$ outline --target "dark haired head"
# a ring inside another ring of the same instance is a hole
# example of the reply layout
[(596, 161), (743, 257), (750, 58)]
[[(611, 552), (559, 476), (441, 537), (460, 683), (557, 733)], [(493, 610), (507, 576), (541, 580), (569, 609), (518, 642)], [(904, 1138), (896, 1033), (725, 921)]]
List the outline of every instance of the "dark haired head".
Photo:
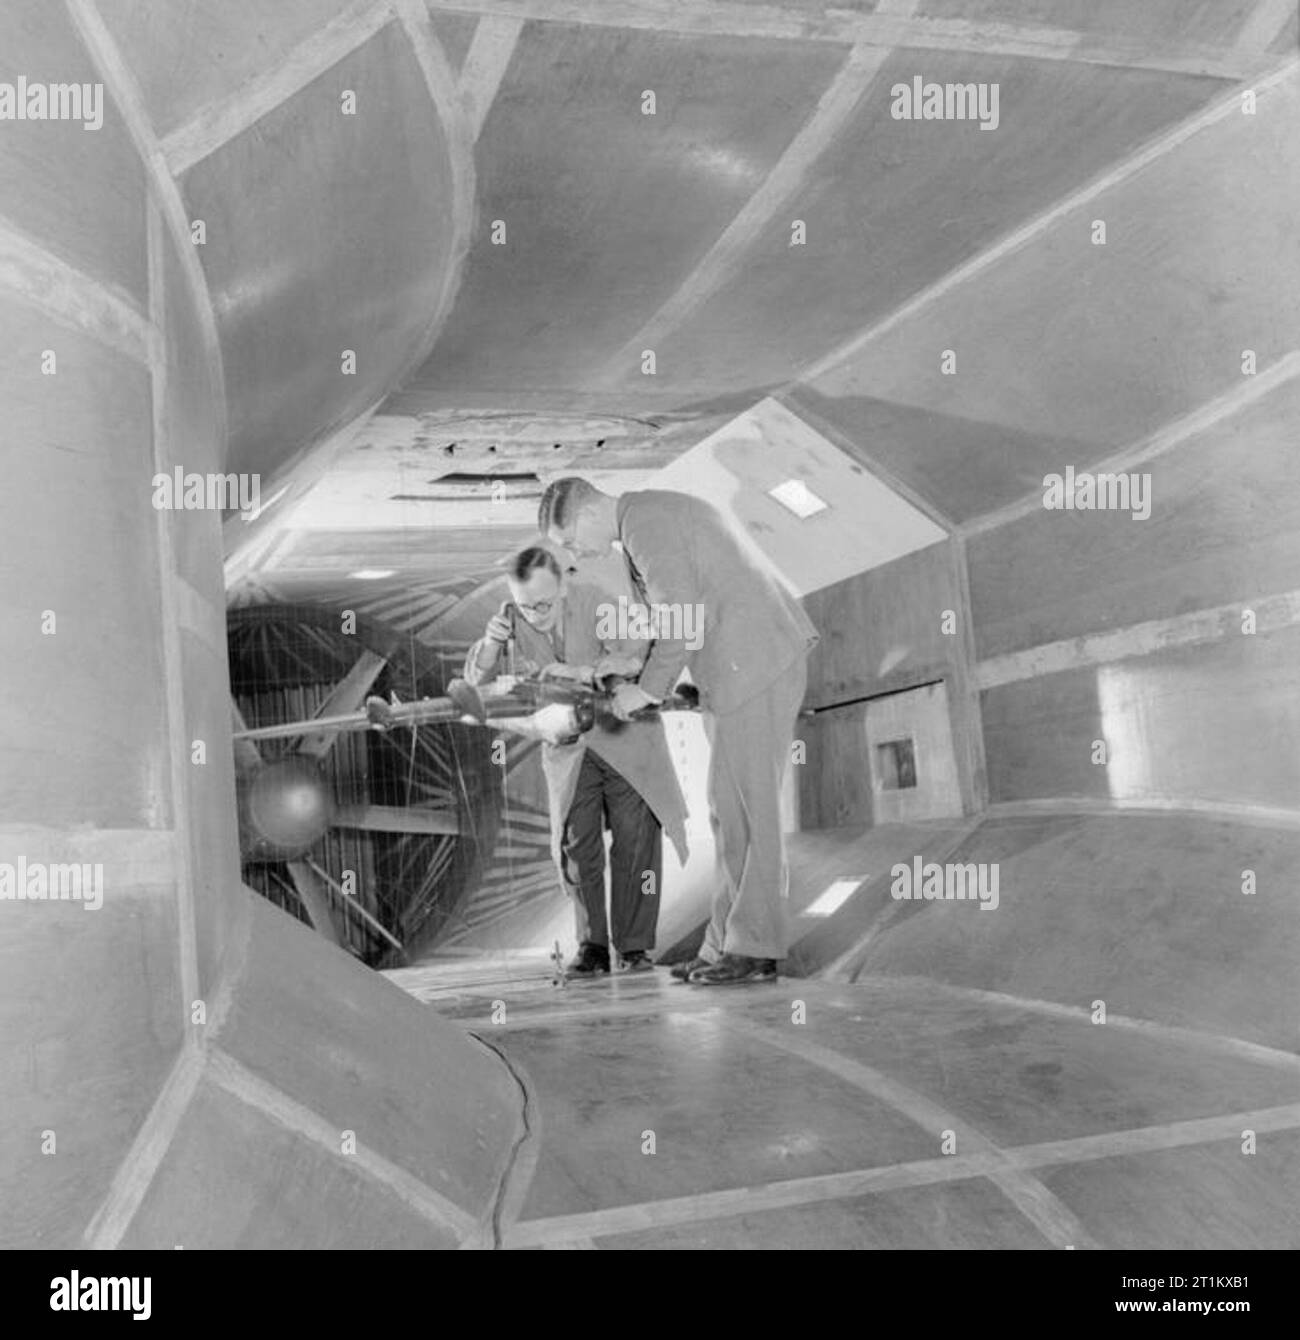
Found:
[(551, 483), (545, 491), (539, 504), (538, 527), (540, 533), (546, 535), (569, 526), (580, 509), (598, 491), (587, 481), (577, 477), (565, 477)]
[(541, 546), (534, 545), (526, 548), (515, 555), (510, 564), (508, 571), (511, 578), (520, 582), (525, 582), (534, 571), (544, 568), (559, 580), (562, 574), (559, 562), (549, 550)]

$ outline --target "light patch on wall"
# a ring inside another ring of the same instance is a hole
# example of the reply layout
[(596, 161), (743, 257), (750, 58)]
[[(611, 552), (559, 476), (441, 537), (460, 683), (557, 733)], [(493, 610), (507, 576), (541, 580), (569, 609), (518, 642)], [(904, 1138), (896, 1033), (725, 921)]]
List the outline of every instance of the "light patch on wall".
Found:
[(826, 917), (832, 915), (867, 879), (866, 875), (843, 877), (834, 881), (803, 911), (803, 915), (815, 917)]
[(729, 149), (713, 146), (700, 145), (688, 150), (687, 160), (710, 179), (754, 186), (765, 178), (765, 172), (753, 161)]
[(1126, 671), (1110, 666), (1101, 666), (1097, 675), (1097, 691), (1102, 737), (1106, 743), (1105, 773), (1111, 799), (1130, 799), (1146, 791), (1150, 778), (1142, 741), (1147, 732), (1144, 728), (1143, 706), (1134, 677)]
[[(769, 397), (714, 431), (663, 469), (647, 487), (688, 492), (718, 508), (743, 551), (799, 597), (944, 540), (946, 531), (782, 404)], [(823, 504), (805, 515), (792, 504), (796, 499)], [(817, 544), (809, 544), (809, 526), (817, 527)]]
[(769, 495), (775, 499), (801, 519), (805, 519), (827, 509), (828, 504), (811, 491), (801, 480), (789, 480), (769, 490)]
[(396, 575), (396, 570), (390, 569), (362, 568), (349, 573), (350, 578), (357, 580), (379, 580)]

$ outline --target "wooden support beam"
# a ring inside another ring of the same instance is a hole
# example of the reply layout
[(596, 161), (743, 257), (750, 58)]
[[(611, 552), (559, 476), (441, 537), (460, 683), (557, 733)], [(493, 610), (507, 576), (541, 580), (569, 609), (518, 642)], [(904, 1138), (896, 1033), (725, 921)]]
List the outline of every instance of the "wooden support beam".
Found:
[(740, 271), (752, 246), (803, 186), (810, 169), (832, 143), (856, 111), (890, 53), (885, 49), (856, 45), (824, 93), (812, 115), (781, 156), (758, 189), (660, 309), (608, 360), (595, 383), (609, 388), (639, 367), (642, 351), (659, 347), (670, 332), (682, 325)]
[[(473, 144), (477, 132), (463, 103), (458, 85), (423, 0), (392, 0), (393, 6), (414, 53), (447, 143), (452, 184), (452, 239), (444, 265), (444, 283), (434, 310), (408, 361), (393, 381), (399, 386), (427, 359), (452, 309), (464, 272), (472, 240), (477, 190)], [(478, 94), (486, 97), (485, 81)]]
[[(205, 276), (190, 236), (190, 224), (183, 200), (147, 112), (139, 86), (92, 0), (67, 0), (68, 13), (97, 72), (117, 107), (131, 139), (142, 160), (152, 196), (169, 239), (196, 312), (206, 373), (210, 377), (215, 408), (217, 440), (223, 452), (229, 436), (223, 359), (214, 307)], [(155, 257), (156, 268), (162, 262)]]
[(752, 4), (739, 0), (431, 0), (431, 8), (485, 16), (665, 32), (704, 37), (739, 36), (777, 40), (833, 42), (851, 46), (898, 47), (1072, 62), (1234, 79), (1244, 78), (1258, 57), (1202, 44), (1179, 43), (1165, 51), (1152, 50), (1149, 44), (1042, 25), (1021, 25), (850, 11), (828, 2), (820, 11), (769, 4)]
[(460, 74), (458, 91), (471, 142), (476, 141), (514, 52), (523, 25), (522, 20), (487, 16), (480, 20)]
[(1242, 615), (1247, 608), (1255, 614), (1256, 636), (1300, 625), (1300, 589), (1240, 601), (1089, 635), (1044, 644), (980, 661), (975, 667), (975, 682), (980, 691), (1027, 679), (1149, 655), (1172, 648), (1203, 645), (1242, 635)]
[(126, 294), (77, 270), (0, 216), (0, 287), (72, 328), (78, 329), (139, 363), (149, 366), (159, 335), (154, 325)]
[(272, 69), (243, 83), (232, 95), (203, 107), (186, 122), (170, 131), (161, 142), (171, 174), (178, 176), (272, 112), (353, 51), (363, 45), (394, 18), (389, 3), (359, 0), (294, 49)]
[[(1077, 467), (1095, 475), (1125, 473), (1186, 441), (1194, 438), (1260, 400), (1300, 376), (1300, 349), (1282, 357), (1254, 376), (1243, 377), (1230, 390), (1161, 427), (1144, 439), (1094, 463), (1080, 463)], [(1009, 504), (964, 523), (957, 532), (966, 538), (996, 529), (1035, 512), (1043, 507), (1043, 488), (1039, 487)]]

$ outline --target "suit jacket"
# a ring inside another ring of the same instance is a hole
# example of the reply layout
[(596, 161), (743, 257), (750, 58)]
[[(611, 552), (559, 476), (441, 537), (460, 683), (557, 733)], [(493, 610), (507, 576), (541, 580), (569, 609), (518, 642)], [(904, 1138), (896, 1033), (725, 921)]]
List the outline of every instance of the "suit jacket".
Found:
[[(559, 860), (559, 844), (577, 783), (583, 752), (589, 746), (639, 793), (657, 817), (684, 864), (687, 858), (686, 805), (669, 752), (665, 729), (658, 716), (647, 720), (606, 726), (598, 724), (571, 745), (542, 744), (543, 770), (547, 780), (553, 852)], [(645, 657), (649, 645), (643, 641), (602, 639), (597, 636), (601, 605), (616, 606), (616, 598), (596, 584), (571, 577), (566, 582), (561, 613), (552, 634), (537, 631), (519, 614), (515, 620), (515, 674), (525, 678), (557, 660), (575, 666), (593, 666), (605, 655)], [(471, 684), (485, 683), (508, 671), (506, 648), (501, 649), (492, 667), (481, 665), (486, 638), (470, 646), (462, 676)]]
[[(702, 705), (717, 714), (726, 714), (767, 689), (820, 640), (817, 631), (796, 599), (751, 560), (718, 512), (709, 503), (678, 491), (644, 490), (621, 495), (617, 508), (619, 538), (632, 580), (645, 604), (700, 608), (699, 639), (660, 635), (653, 643), (639, 682), (644, 691), (658, 698), (671, 691), (685, 668), (701, 694)], [(682, 631), (683, 626), (660, 619), (660, 632)], [(690, 650), (687, 640), (700, 640), (698, 649)]]

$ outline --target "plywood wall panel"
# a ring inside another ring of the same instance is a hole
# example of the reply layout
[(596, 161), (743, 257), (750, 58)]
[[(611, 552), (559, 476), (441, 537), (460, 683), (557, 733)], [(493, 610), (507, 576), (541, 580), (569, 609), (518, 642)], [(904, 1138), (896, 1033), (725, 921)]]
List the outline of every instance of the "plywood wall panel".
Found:
[[(808, 709), (827, 707), (940, 679), (945, 682), (964, 812), (970, 813), (982, 807), (984, 790), (982, 746), (977, 701), (970, 688), (968, 650), (970, 635), (963, 600), (959, 546), (947, 540), (812, 594), (803, 602), (822, 639), (809, 659)], [(803, 828), (871, 821), (870, 788), (862, 706), (823, 711), (801, 723), (800, 732), (809, 743), (809, 763), (799, 782)]]
[[(991, 801), (996, 802), (1068, 797), (1131, 802), (1204, 802), (1300, 810), (1300, 629), (1290, 628), (1272, 634), (1247, 636), (1004, 685), (981, 694)], [(1096, 740), (1107, 742), (1106, 766), (1090, 761)]]
[[(446, 135), (433, 113), (423, 78), (406, 38), (392, 25), (186, 173), (180, 184), (189, 216), (206, 222), (207, 242), (198, 249), (216, 309), (230, 411), (230, 468), (261, 471), (264, 481), (310, 442), (372, 407), (419, 349), (453, 258), (453, 183)], [(342, 94), (355, 93), (355, 115), (344, 114)], [(355, 352), (355, 372), (342, 365), (346, 349)]]
[[(590, 384), (606, 362), (671, 295), (754, 193), (807, 119), (844, 58), (844, 50), (830, 44), (723, 37), (686, 40), (676, 35), (548, 23), (526, 25), (478, 141), (480, 223), (468, 264), (461, 298), (437, 350), (411, 385), (431, 390), (511, 392)], [(658, 341), (659, 364), (653, 386), (670, 379), (680, 389), (695, 369), (675, 339)], [(757, 345), (732, 331), (725, 343), (755, 352)], [(496, 219), (507, 227), (504, 244), (493, 244), (491, 230)], [(641, 113), (644, 90), (656, 94), (654, 115)], [(626, 370), (637, 383), (642, 381), (638, 350)]]
[(1151, 515), (1145, 520), (1110, 511), (1051, 511), (1041, 510), (968, 540), (971, 592), (978, 653), (981, 659), (1049, 642), (1300, 588), (1300, 490), (1296, 481), (1295, 425), (1300, 416), (1300, 381), (1294, 381), (1204, 435), (1134, 468), (1150, 474)]
[[(715, 388), (780, 384), (1049, 206), (1167, 126), (1192, 113), (1225, 87), (1218, 80), (985, 54), (901, 48), (891, 53), (845, 130), (811, 166), (797, 194), (777, 213), (750, 248), (736, 277), (671, 337), (672, 374), (698, 393)], [(940, 376), (939, 359), (959, 328), (926, 329), (926, 348), (908, 350), (913, 366), (892, 368), (877, 344), (813, 386), (831, 397), (858, 392), (947, 409), (956, 378)], [(914, 80), (998, 86), (998, 125), (986, 133), (975, 119), (942, 122), (894, 118), (892, 89)], [(969, 339), (959, 347), (972, 374), (999, 356), (1001, 336), (978, 347)], [(805, 241), (792, 245), (795, 219), (805, 222)], [(925, 387), (916, 397), (896, 392), (904, 383)]]
[(810, 657), (807, 706), (820, 707), (945, 674), (960, 653), (959, 638), (942, 633), (944, 611), (959, 610), (959, 589), (949, 543), (943, 542), (814, 593), (805, 599), (804, 606), (822, 638)]
[(263, 0), (223, 0), (219, 3), (158, 4), (155, 0), (116, 0), (100, 6), (104, 21), (127, 56), (154, 126), (162, 133), (172, 130), (202, 109), (235, 95), (246, 81), (256, 80), (279, 68), (297, 46), (315, 36), (349, 7), (349, 0), (278, 0), (269, 5)]
[[(7, 119), (0, 123), (0, 181), (3, 185), (3, 213), (9, 222), (70, 265), (129, 294), (141, 308), (145, 305), (147, 289), (144, 200), (144, 173), (119, 112), (105, 88), (98, 102), (103, 124), (88, 130), (84, 121)], [(96, 85), (102, 82), (61, 5), (44, 0), (7, 0), (0, 8), (0, 80), (14, 85), (20, 75), (35, 83)]]

